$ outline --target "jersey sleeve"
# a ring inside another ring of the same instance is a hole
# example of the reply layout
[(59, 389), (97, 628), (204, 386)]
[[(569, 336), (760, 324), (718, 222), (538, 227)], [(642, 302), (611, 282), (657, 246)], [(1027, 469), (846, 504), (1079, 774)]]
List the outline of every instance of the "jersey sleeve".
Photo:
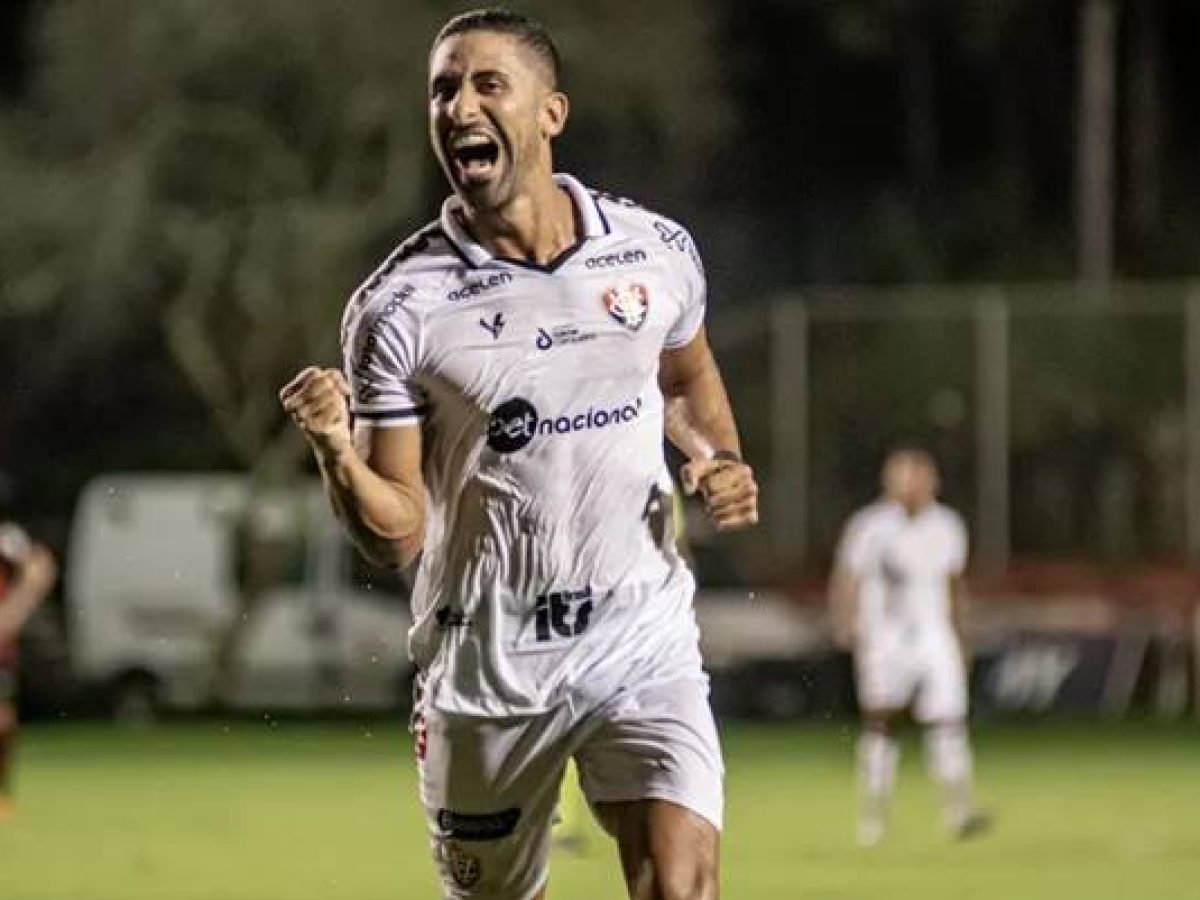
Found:
[(364, 303), (360, 311), (348, 310), (343, 330), (343, 370), (351, 389), (351, 412), (356, 420), (363, 420), (382, 427), (392, 427), (420, 423), (428, 410), (428, 396), (417, 380), (419, 336), (417, 319), (403, 304), (393, 299)]
[[(707, 281), (701, 257), (692, 237), (682, 226), (673, 225), (674, 232), (668, 236), (660, 234), (666, 244), (684, 288), (683, 304), (679, 314), (666, 336), (665, 345), (668, 349), (677, 349), (690, 343), (700, 331), (704, 321), (707, 299)], [(659, 232), (668, 227), (666, 223), (658, 223)]]
[(860, 513), (851, 518), (844, 529), (835, 554), (835, 565), (841, 570), (860, 578), (866, 574), (870, 566), (871, 543), (869, 523), (865, 515)]

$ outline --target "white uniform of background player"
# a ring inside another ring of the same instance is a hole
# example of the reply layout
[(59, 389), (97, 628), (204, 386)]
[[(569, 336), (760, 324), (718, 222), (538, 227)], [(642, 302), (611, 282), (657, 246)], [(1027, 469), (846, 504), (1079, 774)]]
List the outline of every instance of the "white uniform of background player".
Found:
[(925, 728), (928, 766), (944, 790), (948, 824), (962, 837), (979, 832), (988, 820), (974, 809), (971, 796), (971, 759), (965, 724), (968, 709), (967, 682), (959, 623), (962, 603), (961, 578), (967, 561), (967, 533), (959, 514), (934, 500), (938, 478), (933, 460), (921, 451), (901, 450), (890, 455), (884, 467), (884, 497), (856, 513), (847, 524), (837, 552), (835, 582), (835, 621), (841, 640), (853, 648), (859, 701), (865, 723), (858, 750), (862, 800), (859, 825), (860, 841), (870, 845), (882, 839), (899, 753), (890, 729), (896, 714), (908, 708)]
[(338, 515), (364, 554), (383, 564), (406, 565), (420, 552), (410, 649), (424, 676), (417, 721), (421, 792), (447, 897), (522, 900), (544, 897), (550, 824), (565, 763), (574, 757), (585, 793), (616, 840), (630, 897), (716, 900), (723, 771), (691, 605), (693, 580), (674, 545), (664, 435), (690, 458), (681, 475), (722, 531), (757, 521), (754, 474), (739, 458), (736, 426), (703, 329), (705, 285), (698, 256), (686, 231), (663, 216), (589, 191), (571, 177), (553, 174), (551, 143), (567, 122), (568, 100), (558, 88), (558, 56), (543, 28), (515, 13), (493, 10), (468, 13), (451, 20), (434, 41), (430, 62), (430, 119), (432, 144), (454, 191), (437, 221), (400, 247), (351, 299), (343, 321), (344, 373), (308, 367), (281, 391), (282, 403), (310, 441)]

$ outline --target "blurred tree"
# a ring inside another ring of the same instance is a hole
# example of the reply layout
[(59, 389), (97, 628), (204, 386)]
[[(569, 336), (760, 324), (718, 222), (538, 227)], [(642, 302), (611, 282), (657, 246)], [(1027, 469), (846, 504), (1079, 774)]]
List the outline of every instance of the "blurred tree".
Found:
[[(32, 279), (55, 302), (76, 307), (76, 319), (96, 325), (76, 331), (81, 341), (110, 341), (125, 329), (160, 327), (172, 357), (205, 403), (226, 443), (243, 466), (276, 476), (294, 469), (299, 445), (285, 429), (273, 391), (303, 359), (333, 359), (340, 302), (386, 234), (404, 231), (422, 203), (421, 42), (413, 32), (390, 33), (369, 16), (342, 16), (332, 4), (170, 2), (152, 6), (117, 0), (105, 4), (61, 3), (49, 10), (43, 44), (48, 50), (36, 97), (40, 138), (57, 158), (52, 179), (75, 193), (75, 233), (50, 225), (52, 245)], [(375, 1), (373, 13), (385, 14), (387, 4)]]
[[(238, 463), (264, 482), (293, 476), (304, 456), (303, 444), (287, 429), (274, 393), (302, 361), (334, 361), (340, 301), (383, 245), (411, 228), (423, 201), (423, 59), (432, 19), (410, 29), (381, 29), (391, 6), (381, 0), (358, 6), (361, 15), (347, 16), (333, 4), (169, 2), (151, 5), (114, 0), (103, 4), (60, 2), (45, 15), (44, 58), (28, 116), (20, 124), (27, 160), (5, 168), (25, 185), (18, 217), (6, 304), (49, 305), (75, 326), (51, 350), (63, 363), (99, 348), (111, 352), (138, 330), (159, 331), (170, 357), (208, 410), (212, 423)], [(255, 611), (257, 592), (247, 591), (216, 652), (219, 664), (231, 659)], [(219, 700), (229, 686), (228, 665), (218, 665), (212, 695)], [(40, 145), (44, 160), (30, 161)]]
[(18, 93), (22, 86), (27, 66), (26, 24), (32, 12), (33, 0), (8, 0), (0, 6), (0, 95)]

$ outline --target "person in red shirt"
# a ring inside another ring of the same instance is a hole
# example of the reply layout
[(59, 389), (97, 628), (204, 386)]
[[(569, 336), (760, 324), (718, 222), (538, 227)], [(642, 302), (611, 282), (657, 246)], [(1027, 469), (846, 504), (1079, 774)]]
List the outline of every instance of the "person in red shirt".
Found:
[(57, 575), (57, 565), (53, 556), (45, 547), (30, 540), (23, 530), (11, 523), (0, 523), (0, 821), (9, 817), (13, 810), (11, 791), (13, 758), (18, 722), (15, 700), (17, 677), (17, 646), (21, 628), (53, 588)]

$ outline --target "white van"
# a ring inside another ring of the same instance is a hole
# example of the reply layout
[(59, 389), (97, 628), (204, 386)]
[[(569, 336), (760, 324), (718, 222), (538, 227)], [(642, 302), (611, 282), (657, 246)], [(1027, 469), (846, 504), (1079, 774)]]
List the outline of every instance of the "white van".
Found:
[(407, 589), (400, 576), (366, 566), (344, 538), (327, 505), (318, 482), (310, 479), (287, 491), (253, 491), (245, 475), (105, 475), (91, 482), (81, 495), (73, 525), (65, 586), (70, 646), (76, 674), (85, 685), (98, 690), (116, 717), (146, 719), (160, 711), (198, 709), (209, 705), (218, 650), (234, 616), (247, 616), (241, 639), (230, 649), (224, 706), (240, 710), (317, 711), (400, 708), (408, 703), (412, 672), (404, 644), (410, 621)]

